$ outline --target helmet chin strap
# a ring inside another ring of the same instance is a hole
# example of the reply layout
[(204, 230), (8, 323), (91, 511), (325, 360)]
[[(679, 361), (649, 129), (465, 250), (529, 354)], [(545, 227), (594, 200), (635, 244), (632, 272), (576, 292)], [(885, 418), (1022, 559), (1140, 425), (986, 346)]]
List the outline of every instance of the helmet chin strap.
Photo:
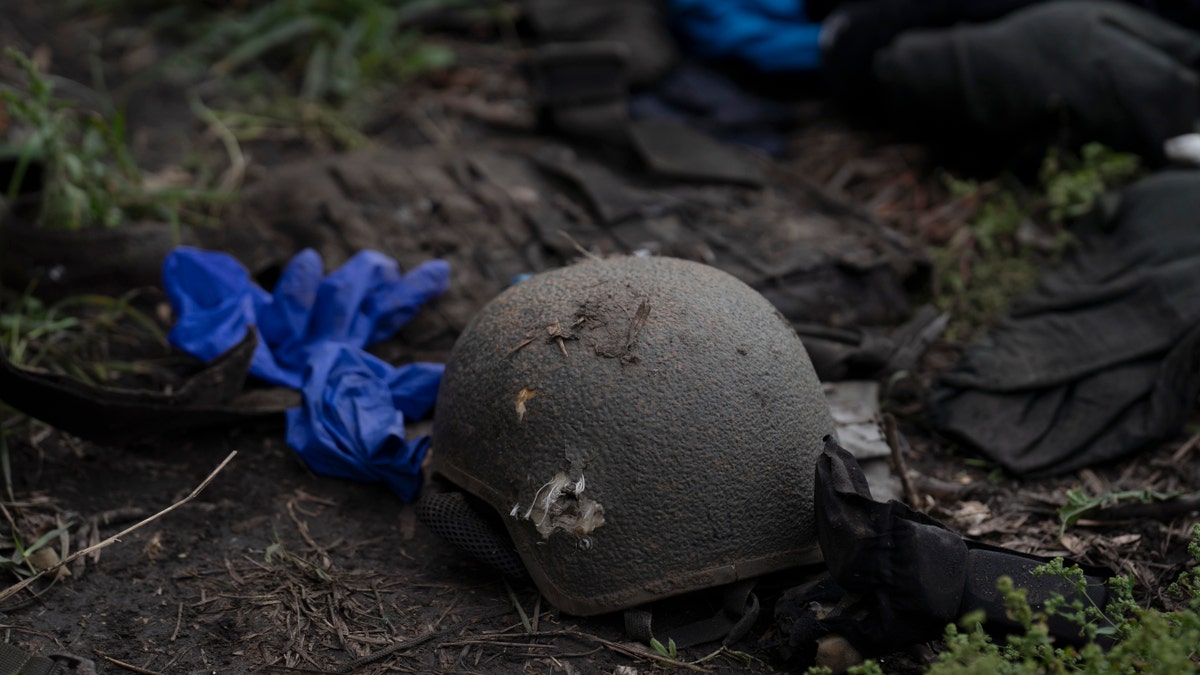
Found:
[(712, 595), (719, 595), (722, 607), (711, 617), (678, 627), (658, 630), (658, 636), (653, 629), (653, 608), (649, 605), (627, 609), (624, 614), (626, 632), (637, 641), (647, 643), (656, 637), (663, 644), (673, 641), (677, 648), (683, 648), (720, 641), (721, 645), (729, 645), (743, 638), (758, 618), (760, 603), (752, 591), (758, 579), (750, 579), (737, 582), (722, 587), (699, 592)]

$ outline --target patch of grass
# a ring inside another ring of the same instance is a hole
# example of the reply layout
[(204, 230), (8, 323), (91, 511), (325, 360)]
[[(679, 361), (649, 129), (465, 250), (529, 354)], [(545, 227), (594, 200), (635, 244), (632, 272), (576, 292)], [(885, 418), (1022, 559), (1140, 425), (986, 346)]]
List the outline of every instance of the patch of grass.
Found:
[(1088, 144), (1077, 156), (1051, 148), (1041, 166), (1038, 185), (1029, 189), (1008, 176), (983, 182), (947, 178), (951, 193), (974, 205), (974, 215), (946, 245), (931, 250), (935, 271), (935, 303), (953, 316), (946, 333), (949, 339), (967, 341), (985, 332), (1019, 295), (1033, 286), (1044, 267), (1053, 263), (1072, 239), (1064, 225), (1091, 210), (1101, 195), (1134, 179), (1142, 172), (1137, 156), (1116, 152), (1098, 144)]
[(32, 60), (16, 50), (8, 49), (5, 54), (23, 68), (27, 87), (23, 90), (6, 89), (0, 95), (12, 120), (26, 127), (28, 134), (15, 150), (18, 161), (6, 193), (9, 204), (15, 202), (30, 164), (39, 160), (45, 168), (37, 219), (38, 224), (74, 229), (95, 225), (118, 225), (125, 216), (114, 194), (126, 193), (139, 179), (137, 170), (124, 146), (124, 119), (118, 115), (109, 120), (81, 112), (66, 101), (55, 97), (53, 86), (38, 70)]
[[(14, 551), (11, 555), (0, 555), (0, 569), (6, 570), (20, 578), (32, 576), (39, 571), (39, 566), (34, 561), (38, 559), (40, 553), (44, 551), (51, 551), (49, 544), (60, 537), (69, 530), (70, 524), (46, 532), (31, 544), (27, 546), (23, 545), (20, 537), (14, 529), (12, 533), (12, 540)], [(55, 553), (50, 559), (57, 562), (59, 556)]]
[(116, 298), (98, 295), (73, 296), (47, 306), (29, 291), (15, 300), (0, 317), (0, 339), (9, 359), (16, 364), (68, 375), (92, 385), (111, 384), (122, 375), (151, 376), (160, 374), (144, 362), (123, 360), (117, 356), (118, 347), (131, 345), (139, 357), (144, 356), (147, 343), (158, 346), (164, 354), (168, 352), (165, 334), (154, 320), (134, 306), (135, 292)]
[(205, 2), (147, 3), (140, 0), (103, 0), (87, 5), (90, 11), (137, 17), (159, 30), (183, 36), (186, 46), (173, 61), (201, 66), (216, 77), (238, 76), (257, 69), (282, 74), (297, 87), (293, 93), (306, 101), (338, 102), (352, 98), (361, 90), (387, 79), (402, 79), (451, 65), (455, 54), (445, 46), (428, 42), (413, 23), (428, 12), (450, 6), (467, 5), (463, 0), (271, 0), (264, 2), (228, 1), (221, 10)]
[(117, 110), (106, 116), (82, 110), (71, 102), (57, 97), (52, 84), (26, 55), (10, 48), (4, 53), (20, 66), (25, 79), (23, 87), (6, 87), (0, 91), (0, 100), (21, 139), (0, 150), (16, 160), (13, 175), (5, 189), (6, 204), (17, 207), (22, 192), (31, 191), (25, 180), (33, 163), (39, 163), (43, 169), (41, 185), (31, 187), (40, 197), (36, 206), (36, 225), (74, 230), (90, 227), (109, 227), (140, 218), (162, 220), (178, 226), (182, 209), (211, 204), (226, 197), (213, 191), (173, 187), (149, 189), (127, 146), (125, 116)]
[(449, 10), (465, 12), (485, 22), (502, 20), (499, 3), (472, 3), (461, 0), (234, 0), (218, 3), (195, 0), (158, 4), (142, 0), (97, 0), (93, 2), (73, 2), (74, 9), (92, 16), (137, 21), (137, 28), (113, 28), (108, 34), (113, 42), (143, 42), (149, 34), (181, 47), (124, 83), (122, 91), (130, 92), (170, 72), (191, 79), (208, 78), (194, 89), (203, 91), (212, 116), (204, 120), (228, 131), (228, 138), (243, 142), (265, 139), (276, 141), (299, 141), (319, 149), (352, 150), (370, 143), (363, 129), (379, 118), (389, 96), (397, 96), (406, 81), (423, 74), (448, 68), (457, 58), (449, 47), (429, 40), (419, 27), (426, 16)]
[(309, 101), (283, 96), (254, 98), (248, 105), (233, 109), (212, 110), (212, 114), (240, 143), (267, 139), (277, 141), (301, 141), (313, 147), (340, 150), (358, 149), (369, 145), (369, 139), (360, 131), (364, 121), (352, 112), (317, 101)]
[(429, 2), (386, 2), (379, 0), (276, 0), (242, 12), (224, 15), (203, 33), (196, 44), (203, 56), (221, 56), (211, 67), (211, 73), (220, 76), (231, 74), (268, 57), (278, 58), (285, 72), (300, 73), (300, 96), (306, 100), (345, 99), (366, 83), (388, 76), (404, 77), (430, 69), (448, 66), (453, 60), (453, 53), (445, 48), (425, 42), (416, 30), (401, 30), (403, 21), (415, 10), (427, 6)]

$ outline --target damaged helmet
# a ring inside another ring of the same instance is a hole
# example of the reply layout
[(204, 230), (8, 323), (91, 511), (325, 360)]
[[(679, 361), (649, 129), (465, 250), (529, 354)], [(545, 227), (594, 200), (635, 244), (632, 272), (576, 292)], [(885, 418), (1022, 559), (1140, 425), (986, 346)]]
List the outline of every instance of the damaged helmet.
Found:
[(727, 273), (705, 265), (671, 258), (629, 257), (587, 261), (543, 273), (506, 290), (473, 318), (452, 349), (438, 396), (433, 433), (432, 470), (497, 510), (528, 572), (548, 601), (569, 614), (590, 615), (614, 611), (694, 590), (712, 587), (819, 560), (813, 515), (814, 466), (834, 425), (806, 350), (787, 320), (761, 295)]

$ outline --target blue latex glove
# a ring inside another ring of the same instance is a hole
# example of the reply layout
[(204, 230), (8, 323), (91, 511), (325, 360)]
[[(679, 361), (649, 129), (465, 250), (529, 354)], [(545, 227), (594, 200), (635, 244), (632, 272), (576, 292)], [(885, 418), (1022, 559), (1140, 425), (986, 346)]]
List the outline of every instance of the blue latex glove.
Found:
[(324, 277), (321, 256), (309, 248), (297, 255), (286, 267), (272, 295), (254, 284), (245, 268), (227, 254), (180, 246), (169, 255), (164, 265), (164, 286), (178, 320), (168, 339), (174, 346), (207, 361), (230, 349), (240, 341), (249, 327), (257, 326), (260, 338), (249, 372), (269, 382), (293, 388), (301, 387), (303, 370), (314, 347), (330, 341), (363, 347), (391, 336), (410, 319), (423, 304), (447, 290), (450, 266), (442, 260), (428, 261), (403, 276), (393, 260), (376, 251), (361, 251), (336, 271)]
[(405, 440), (404, 417), (418, 418), (428, 414), (433, 407), (444, 366), (440, 364), (416, 363), (396, 368), (362, 350), (342, 344), (328, 343), (315, 348), (308, 364), (302, 393), (303, 406), (287, 411), (287, 442), (317, 474), (367, 482), (383, 481), (405, 501), (413, 501), (421, 485), (421, 466), (429, 446), (428, 436), (409, 442)]
[(671, 0), (669, 4), (670, 19), (673, 26), (686, 37), (686, 45), (693, 54), (703, 59), (720, 59), (737, 58), (748, 62), (764, 72), (796, 71), (813, 71), (821, 66), (820, 36), (822, 26), (807, 19), (804, 0)]
[[(257, 311), (270, 303), (270, 295), (251, 282), (248, 272), (238, 261), (228, 255), (204, 252), (181, 246), (168, 255), (163, 268), (164, 287), (177, 320), (168, 337), (171, 343), (198, 358), (209, 361), (221, 355), (245, 338), (247, 329), (254, 324)], [(255, 354), (255, 362), (270, 356), (261, 339)]]
[(181, 247), (170, 253), (164, 265), (164, 287), (178, 319), (169, 336), (170, 343), (206, 361), (218, 357), (241, 341), (249, 328), (256, 328), (260, 337), (249, 373), (273, 383), (301, 389), (303, 406), (287, 411), (287, 441), (316, 473), (365, 482), (385, 481), (401, 498), (411, 502), (421, 485), (421, 465), (430, 443), (427, 436), (408, 443), (405, 438), (404, 419), (424, 417), (432, 410), (444, 365), (419, 363), (396, 368), (363, 351), (362, 347), (389, 337), (412, 318), (422, 304), (446, 291), (450, 267), (442, 260), (429, 261), (403, 276), (395, 262), (375, 251), (360, 252), (339, 269), (325, 277), (321, 257), (313, 250), (302, 251), (287, 266), (271, 295), (256, 285), (242, 265), (226, 254)]

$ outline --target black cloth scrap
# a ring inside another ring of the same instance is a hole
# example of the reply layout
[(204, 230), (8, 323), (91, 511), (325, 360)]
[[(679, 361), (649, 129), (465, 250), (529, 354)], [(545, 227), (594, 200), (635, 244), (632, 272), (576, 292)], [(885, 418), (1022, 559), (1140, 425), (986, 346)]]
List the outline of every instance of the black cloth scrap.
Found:
[(1021, 298), (1007, 317), (965, 353), (958, 366), (940, 378), (931, 399), (935, 422), (940, 431), (975, 447), (1016, 475), (1043, 475), (1061, 473), (1131, 454), (1176, 435), (1195, 405), (1200, 389), (1200, 172), (1170, 172), (1147, 178), (1122, 192), (1114, 209), (1099, 209), (1088, 222), (1079, 224), (1079, 246), (1069, 253), (1062, 266), (1043, 275), (1036, 288)]
[[(776, 624), (788, 642), (782, 650), (789, 661), (812, 659), (818, 639), (831, 633), (845, 637), (862, 656), (877, 656), (941, 637), (946, 625), (967, 614), (982, 611), (984, 629), (999, 638), (1022, 630), (1010, 615), (996, 581), (1007, 575), (1017, 588), (1025, 588), (1031, 608), (1039, 612), (1056, 593), (1068, 601), (1084, 599), (1063, 577), (1034, 575), (1034, 570), (1051, 559), (968, 540), (936, 521), (896, 501), (884, 503), (874, 500), (856, 459), (830, 436), (815, 468), (814, 507), (817, 534), (829, 577), (791, 589), (776, 607)], [(1086, 641), (1078, 625), (1058, 615), (1049, 618), (1045, 627), (1057, 646), (1081, 645)], [(1108, 598), (1105, 582), (1113, 574), (1105, 568), (1081, 566), (1088, 583), (1087, 601), (1103, 608)]]
[(1163, 143), (1170, 138), (1194, 131), (1200, 111), (1200, 35), (1134, 6), (1111, 2), (1063, 0), (1030, 6), (997, 21), (937, 30), (914, 30), (903, 34), (874, 56), (874, 70), (891, 113), (915, 128), (982, 144), (1037, 141), (1101, 142), (1120, 150), (1138, 153), (1152, 162), (1164, 162)]

